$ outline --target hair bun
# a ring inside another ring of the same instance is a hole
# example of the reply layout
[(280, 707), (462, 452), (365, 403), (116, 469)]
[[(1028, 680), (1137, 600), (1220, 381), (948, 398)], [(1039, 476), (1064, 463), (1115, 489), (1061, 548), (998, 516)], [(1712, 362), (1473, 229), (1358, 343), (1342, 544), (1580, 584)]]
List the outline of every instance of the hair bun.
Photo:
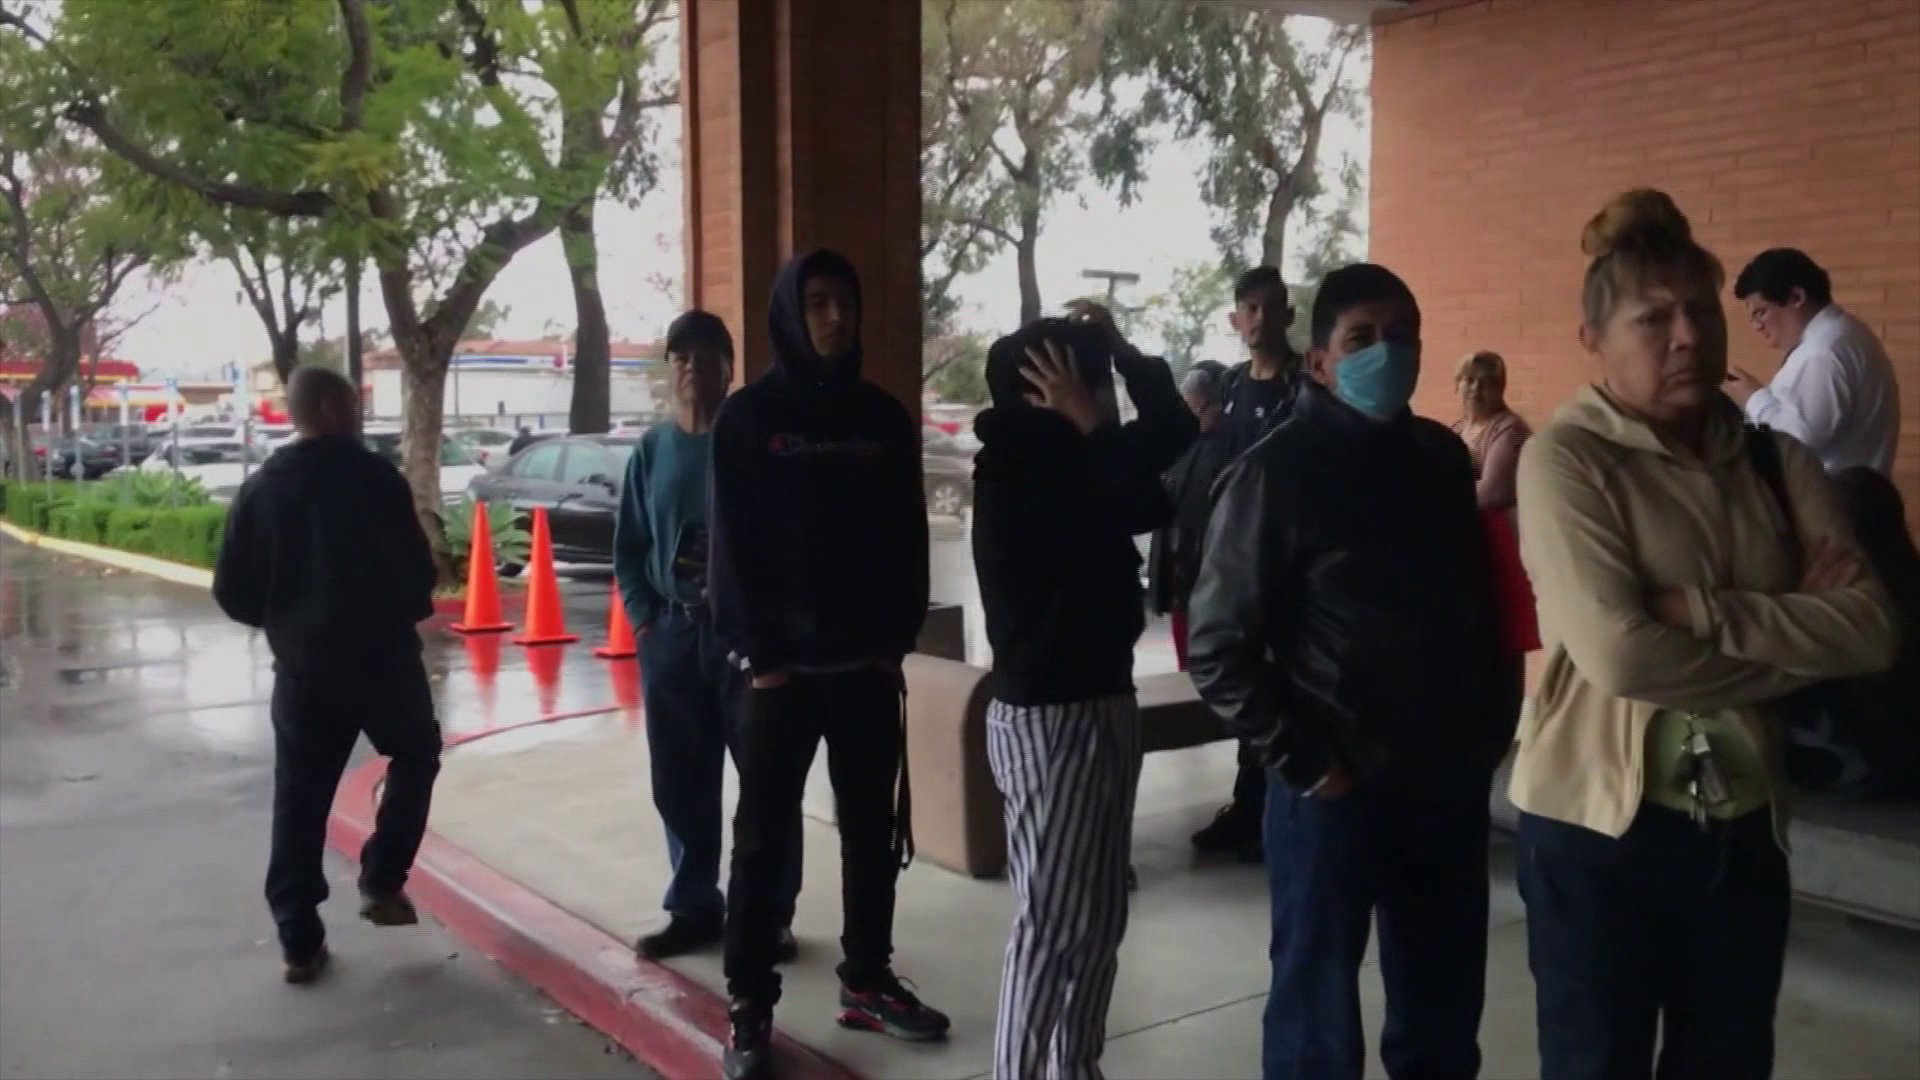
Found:
[(1651, 241), (1664, 245), (1684, 245), (1691, 241), (1691, 228), (1687, 219), (1670, 196), (1658, 189), (1636, 188), (1616, 195), (1586, 224), (1581, 237), (1581, 250), (1591, 258), (1603, 258), (1624, 247), (1641, 245)]

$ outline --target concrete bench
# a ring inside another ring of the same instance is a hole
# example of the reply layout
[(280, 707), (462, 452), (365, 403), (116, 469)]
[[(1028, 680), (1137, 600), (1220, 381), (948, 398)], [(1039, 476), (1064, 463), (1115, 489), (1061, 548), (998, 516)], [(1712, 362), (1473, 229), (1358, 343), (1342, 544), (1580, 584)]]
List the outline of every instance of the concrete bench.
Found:
[[(916, 655), (907, 659), (908, 759), (912, 780), (914, 840), (920, 857), (946, 869), (972, 877), (993, 877), (1004, 871), (1006, 842), (1001, 798), (993, 779), (986, 752), (987, 671), (947, 658)], [(1200, 702), (1187, 675), (1176, 673), (1138, 679), (1143, 747), (1148, 752), (1188, 748), (1230, 737), (1216, 716)]]

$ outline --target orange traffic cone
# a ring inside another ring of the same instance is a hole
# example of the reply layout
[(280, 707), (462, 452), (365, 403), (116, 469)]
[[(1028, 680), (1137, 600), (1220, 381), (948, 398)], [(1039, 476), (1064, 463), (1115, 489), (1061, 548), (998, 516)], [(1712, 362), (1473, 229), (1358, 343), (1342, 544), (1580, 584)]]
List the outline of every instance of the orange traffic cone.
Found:
[(527, 572), (530, 576), (526, 612), (526, 622), (522, 635), (513, 639), (515, 644), (530, 646), (564, 644), (577, 641), (578, 637), (566, 632), (563, 608), (553, 565), (550, 529), (545, 508), (535, 508), (533, 515), (533, 540)]
[(465, 634), (495, 633), (512, 629), (511, 623), (504, 621), (485, 503), (477, 500), (473, 504), (465, 617), (451, 628)]
[(606, 644), (593, 650), (593, 656), (605, 659), (621, 659), (632, 658), (637, 655), (635, 634), (628, 620), (616, 580), (612, 587)]

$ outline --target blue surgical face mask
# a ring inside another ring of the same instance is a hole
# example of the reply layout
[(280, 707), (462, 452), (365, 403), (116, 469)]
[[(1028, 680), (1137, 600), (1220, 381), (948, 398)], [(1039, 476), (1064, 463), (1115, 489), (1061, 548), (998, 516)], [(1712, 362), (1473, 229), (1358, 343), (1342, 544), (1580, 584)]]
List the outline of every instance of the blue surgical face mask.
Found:
[(1371, 419), (1382, 422), (1392, 419), (1407, 407), (1413, 394), (1419, 371), (1419, 350), (1417, 345), (1402, 342), (1380, 341), (1342, 359), (1335, 370), (1335, 393), (1343, 401)]

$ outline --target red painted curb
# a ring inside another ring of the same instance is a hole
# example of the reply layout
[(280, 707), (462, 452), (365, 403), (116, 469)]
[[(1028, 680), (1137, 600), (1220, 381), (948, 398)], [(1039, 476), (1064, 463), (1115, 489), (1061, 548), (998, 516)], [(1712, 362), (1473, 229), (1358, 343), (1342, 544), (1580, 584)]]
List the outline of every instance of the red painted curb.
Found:
[[(408, 892), (419, 908), (635, 1056), (641, 1062), (672, 1080), (718, 1076), (727, 1029), (727, 1003), (723, 996), (662, 965), (636, 958), (629, 946), (488, 865), (429, 830), (410, 876)], [(354, 860), (371, 831), (386, 759), (377, 759), (347, 773), (338, 793), (328, 826), (329, 844)], [(776, 1032), (775, 1051), (779, 1075), (794, 1080), (859, 1080), (858, 1074), (829, 1057)], [(456, 737), (447, 748), (530, 726), (616, 711), (603, 707), (556, 715)]]

